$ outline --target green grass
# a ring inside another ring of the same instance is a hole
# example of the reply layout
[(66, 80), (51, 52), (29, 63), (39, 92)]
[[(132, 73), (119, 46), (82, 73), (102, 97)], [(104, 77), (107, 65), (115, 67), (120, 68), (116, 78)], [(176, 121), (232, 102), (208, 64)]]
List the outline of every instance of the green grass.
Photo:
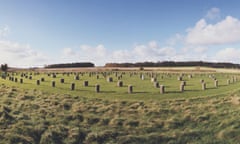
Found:
[(205, 97), (197, 99), (155, 101), (151, 102), (135, 101), (122, 101), (118, 100), (112, 101), (101, 99), (90, 99), (82, 97), (60, 94), (51, 94), (36, 90), (24, 90), (0, 85), (1, 94), (0, 105), (0, 133), (1, 143), (39, 143), (43, 144), (48, 143), (66, 143), (70, 144), (81, 143), (170, 143), (237, 143), (240, 139), (239, 135), (240, 103), (240, 91), (236, 92), (230, 95), (226, 95), (223, 97)]
[[(91, 98), (102, 98), (112, 100), (112, 99), (121, 100), (138, 100), (140, 99), (144, 101), (153, 100), (159, 100), (181, 98), (189, 98), (223, 94), (229, 93), (233, 90), (239, 90), (240, 83), (238, 82), (227, 85), (227, 80), (233, 77), (239, 77), (239, 75), (217, 73), (213, 73), (193, 74), (193, 78), (188, 78), (188, 74), (183, 75), (183, 79), (187, 84), (184, 92), (180, 92), (180, 86), (181, 82), (176, 79), (181, 75), (177, 73), (173, 74), (159, 73), (154, 73), (160, 85), (164, 85), (166, 93), (164, 94), (160, 94), (159, 89), (154, 87), (151, 81), (150, 73), (144, 73), (145, 79), (141, 81), (139, 72), (108, 72), (109, 76), (113, 78), (113, 82), (107, 82), (106, 78), (104, 78), (102, 74), (98, 74), (100, 79), (96, 79), (96, 75), (94, 73), (90, 78), (89, 73), (84, 73), (80, 74), (80, 80), (74, 80), (74, 74), (66, 75), (58, 74), (56, 78), (51, 77), (46, 74), (32, 75), (33, 79), (31, 80), (24, 78), (24, 83), (22, 84), (17, 83), (7, 80), (0, 80), (1, 83), (26, 89), (35, 89), (42, 90), (46, 92), (53, 93), (65, 94), (76, 95)], [(122, 74), (123, 87), (117, 87), (117, 77)], [(215, 75), (219, 83), (219, 87), (215, 88), (213, 79), (208, 77), (211, 75)], [(203, 90), (200, 81), (202, 79), (206, 82), (207, 88), (204, 92)], [(133, 94), (128, 94), (128, 85), (133, 85)], [(100, 93), (95, 93), (95, 87), (96, 83), (100, 85)], [(40, 80), (42, 77), (46, 80), (39, 85), (40, 86), (36, 85), (36, 80)], [(70, 89), (70, 83), (75, 83), (76, 90), (72, 91)], [(89, 86), (85, 87), (84, 88), (83, 83), (86, 79), (89, 83)], [(51, 87), (51, 83), (53, 80), (57, 83), (55, 88)], [(60, 81), (61, 77), (65, 79), (65, 83), (61, 85)], [(17, 77), (19, 82), (20, 74), (16, 75), (15, 73), (14, 77)]]
[[(179, 93), (179, 87), (180, 81), (176, 80), (179, 74), (171, 74), (171, 77), (161, 73), (158, 77), (159, 82), (166, 86), (167, 94), (160, 94), (158, 89), (153, 87), (149, 77), (142, 81), (137, 74), (130, 77), (128, 72), (124, 75), (122, 80), (125, 87), (120, 88), (116, 86), (117, 81), (113, 73), (114, 83), (109, 83), (102, 77), (96, 81), (95, 76), (89, 77), (87, 73), (84, 76), (80, 77), (80, 81), (75, 81), (72, 76), (64, 76), (67, 84), (59, 84), (60, 74), (55, 79), (57, 83), (55, 88), (52, 88), (50, 82), (54, 79), (46, 75), (39, 75), (33, 76), (33, 80), (24, 80), (24, 84), (17, 83), (7, 80), (0, 80), (0, 143), (4, 144), (7, 143), (13, 144), (17, 143), (32, 144), (63, 144), (114, 143), (124, 144), (133, 143), (148, 143), (152, 144), (159, 143), (236, 143), (240, 141), (239, 133), (240, 121), (240, 97), (239, 82), (233, 83), (226, 85), (227, 79), (231, 78), (234, 74), (228, 74), (214, 73), (220, 84), (219, 88), (214, 88), (213, 80), (209, 78), (209, 74), (195, 74), (192, 79), (188, 79), (187, 75), (183, 77), (187, 81), (186, 91)], [(207, 90), (203, 91), (201, 89), (200, 79), (204, 79), (207, 84)], [(126, 85), (131, 84), (134, 86), (134, 94), (128, 94)], [(96, 83), (101, 84), (101, 92), (97, 93), (93, 90)], [(37, 86), (35, 82), (43, 76), (46, 81)], [(70, 83), (76, 82), (76, 91), (70, 91)], [(90, 87), (83, 87), (83, 80), (89, 80)], [(161, 75), (165, 76), (161, 80)]]

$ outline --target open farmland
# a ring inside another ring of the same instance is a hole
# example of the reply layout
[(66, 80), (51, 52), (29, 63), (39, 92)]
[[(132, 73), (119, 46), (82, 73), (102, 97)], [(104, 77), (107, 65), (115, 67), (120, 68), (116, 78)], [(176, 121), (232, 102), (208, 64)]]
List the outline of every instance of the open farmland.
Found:
[[(9, 73), (8, 78), (0, 80), (0, 91), (1, 95), (0, 100), (0, 118), (1, 128), (0, 133), (1, 143), (39, 143), (43, 144), (48, 143), (70, 143), (74, 144), (81, 143), (237, 143), (240, 139), (239, 132), (240, 80), (238, 73), (224, 73), (212, 71), (197, 72), (183, 71), (147, 71), (132, 70), (128, 71), (92, 71), (70, 72), (17, 72)], [(96, 93), (96, 84), (100, 85), (100, 91)], [(161, 84), (165, 87), (165, 91), (160, 93)], [(129, 85), (132, 85), (132, 92), (129, 92)], [(123, 83), (119, 87), (119, 81)], [(73, 82), (75, 87), (71, 89)], [(206, 87), (203, 91), (203, 83)], [(185, 83), (183, 90), (182, 83)], [(155, 85), (159, 82), (159, 86)]]

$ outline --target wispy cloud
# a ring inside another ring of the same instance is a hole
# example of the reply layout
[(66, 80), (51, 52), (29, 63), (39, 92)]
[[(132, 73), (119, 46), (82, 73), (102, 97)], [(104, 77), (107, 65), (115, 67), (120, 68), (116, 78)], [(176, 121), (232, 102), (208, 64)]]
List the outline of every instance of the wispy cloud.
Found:
[(3, 27), (0, 27), (0, 38), (5, 38), (8, 34), (10, 30), (10, 29), (8, 25), (4, 25)]
[(28, 44), (24, 44), (10, 40), (7, 39), (8, 36), (10, 31), (10, 27), (7, 25), (0, 27), (0, 62), (2, 63), (6, 63), (10, 66), (24, 67), (41, 66), (48, 63), (48, 59), (45, 54), (35, 50)]
[(38, 66), (42, 66), (43, 64), (48, 62), (48, 58), (42, 53), (34, 50), (30, 45), (26, 44), (20, 44), (16, 42), (4, 40), (0, 40), (0, 59), (1, 63), (7, 63), (11, 66), (25, 67)]
[(221, 12), (219, 8), (213, 7), (215, 8), (211, 8), (207, 13), (205, 17), (207, 19), (211, 20), (215, 20), (220, 18), (220, 14)]

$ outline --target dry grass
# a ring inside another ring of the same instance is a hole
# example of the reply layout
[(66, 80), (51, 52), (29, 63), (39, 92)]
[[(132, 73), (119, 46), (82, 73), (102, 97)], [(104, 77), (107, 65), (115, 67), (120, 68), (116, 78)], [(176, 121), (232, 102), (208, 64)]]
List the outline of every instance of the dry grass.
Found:
[[(59, 144), (64, 143), (71, 144), (84, 143), (82, 144), (95, 143), (156, 143), (237, 143), (239, 140), (240, 106), (240, 98), (239, 83), (233, 83), (226, 86), (226, 80), (232, 78), (233, 74), (209, 73), (194, 73), (190, 80), (186, 73), (182, 74), (178, 73), (155, 73), (158, 77), (159, 82), (165, 84), (167, 89), (167, 93), (160, 95), (158, 90), (151, 84), (151, 73), (145, 73), (145, 80), (141, 80), (137, 72), (132, 71), (123, 75), (124, 86), (120, 88), (116, 85), (117, 81), (116, 76), (121, 73), (109, 72), (109, 75), (113, 76), (113, 82), (110, 83), (101, 75), (100, 79), (96, 80), (95, 75), (90, 78), (90, 73), (81, 73), (80, 80), (76, 81), (76, 90), (69, 91), (70, 84), (73, 80), (74, 73), (64, 77), (66, 81), (64, 84), (57, 83), (56, 87), (52, 88), (50, 84), (53, 78), (46, 75), (33, 75), (33, 80), (26, 80), (24, 84), (17, 83), (6, 80), (1, 80), (0, 91), (0, 143), (34, 143), (38, 144), (53, 143)], [(181, 75), (187, 81), (186, 92), (178, 93), (180, 83), (176, 78)], [(208, 86), (206, 91), (201, 91), (201, 85), (199, 81), (202, 77)], [(101, 92), (97, 94), (94, 90), (94, 83), (101, 82)], [(31, 82), (42, 77), (46, 78), (39, 87)], [(127, 93), (127, 86), (130, 82), (134, 85), (134, 91), (131, 95)], [(220, 84), (219, 88), (214, 88), (213, 77), (218, 77)], [(89, 87), (83, 87), (82, 82), (89, 79), (90, 83)], [(57, 74), (55, 80), (62, 78), (63, 74)], [(182, 71), (173, 69), (172, 71)], [(173, 88), (177, 85), (177, 89)]]
[(239, 142), (240, 110), (239, 103), (240, 97), (240, 93), (236, 92), (230, 95), (223, 96), (207, 97), (195, 99), (183, 99), (159, 101), (129, 101), (96, 99), (60, 94), (50, 94), (37, 90), (24, 90), (12, 87), (1, 85), (0, 88), (1, 95), (0, 102), (0, 133), (1, 143), (34, 143), (39, 144), (54, 143), (58, 144), (65, 143), (71, 144), (82, 143), (146, 143), (235, 143)]

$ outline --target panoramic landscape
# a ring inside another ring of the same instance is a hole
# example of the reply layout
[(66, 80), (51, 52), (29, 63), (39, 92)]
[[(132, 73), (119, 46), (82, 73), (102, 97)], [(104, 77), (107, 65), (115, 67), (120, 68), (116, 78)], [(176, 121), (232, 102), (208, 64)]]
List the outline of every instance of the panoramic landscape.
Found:
[(180, 144), (184, 143), (209, 144), (237, 144), (240, 140), (240, 31), (239, 2), (235, 0), (225, 1), (221, 0), (197, 1), (181, 0), (183, 1), (133, 0), (112, 1), (108, 0), (71, 1), (55, 0), (49, 1), (45, 0), (39, 1), (22, 0), (0, 1), (0, 111), (0, 144), (160, 144)]

